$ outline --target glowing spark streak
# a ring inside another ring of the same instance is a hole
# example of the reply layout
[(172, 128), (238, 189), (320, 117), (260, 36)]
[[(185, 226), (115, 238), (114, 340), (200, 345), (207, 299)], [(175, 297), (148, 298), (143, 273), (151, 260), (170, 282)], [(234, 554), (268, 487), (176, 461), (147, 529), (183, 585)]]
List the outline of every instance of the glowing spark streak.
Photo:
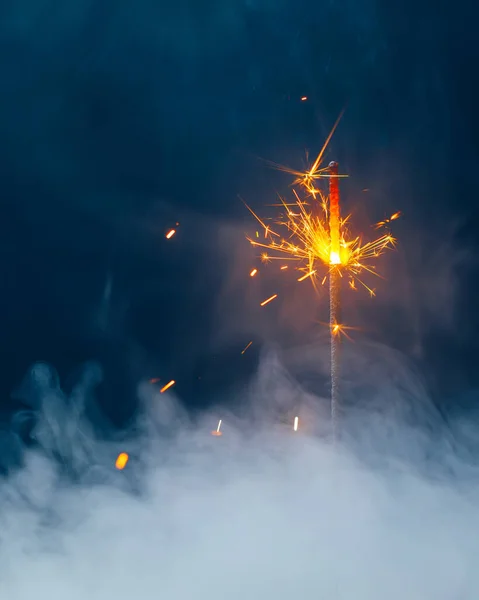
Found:
[(119, 470), (123, 470), (128, 462), (129, 458), (128, 454), (126, 453), (120, 453), (117, 458), (115, 463), (115, 467)]
[(288, 266), (286, 265), (284, 265), (279, 268), (282, 270), (284, 270), (288, 269)]
[(275, 294), (274, 295), (267, 299), (263, 301), (263, 302), (259, 305), (263, 307), (264, 306), (271, 302), (273, 300), (277, 298), (278, 296), (279, 295)]
[(344, 108), (338, 117), (321, 150), (311, 168), (308, 174), (310, 177), (314, 177), (318, 171), (319, 166), (321, 162), (325, 151), (328, 146), (331, 139), (334, 134), (336, 129), (340, 122), (344, 113)]
[(166, 239), (170, 239), (175, 235), (176, 231), (177, 230), (171, 229), (166, 235)]
[(220, 431), (222, 423), (222, 422), (221, 418), (218, 423), (217, 429), (211, 432), (211, 435), (216, 436), (222, 436), (222, 432)]
[(301, 101), (306, 101), (308, 99), (307, 96), (303, 96), (302, 98), (301, 96)]
[(241, 354), (243, 355), (246, 351), (252, 344), (254, 342), (250, 341), (242, 351)]
[(296, 280), (299, 282), (301, 282), (310, 277), (314, 276), (316, 272), (317, 271), (310, 271), (301, 277)]
[(254, 277), (258, 272), (258, 271), (255, 267), (250, 273), (250, 277)]
[(166, 384), (162, 389), (161, 387), (160, 393), (163, 393), (176, 384), (175, 380), (171, 380), (170, 382)]
[(294, 420), (293, 429), (296, 433), (298, 430), (299, 420), (298, 416), (295, 416)]
[(398, 219), (402, 214), (400, 210), (392, 215), (388, 218), (375, 224), (374, 227), (376, 230), (386, 226), (387, 225), (393, 221)]

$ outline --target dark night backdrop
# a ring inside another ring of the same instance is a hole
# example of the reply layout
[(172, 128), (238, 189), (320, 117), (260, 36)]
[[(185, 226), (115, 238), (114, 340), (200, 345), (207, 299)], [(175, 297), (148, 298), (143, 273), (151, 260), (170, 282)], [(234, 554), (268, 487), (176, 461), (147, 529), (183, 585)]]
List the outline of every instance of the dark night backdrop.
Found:
[[(55, 366), (66, 386), (84, 361), (98, 360), (106, 375), (98, 396), (111, 417), (119, 424), (133, 410), (136, 385), (140, 377), (176, 378), (178, 393), (189, 406), (200, 407), (254, 371), (257, 352), (252, 351), (240, 364), (239, 353), (249, 338), (236, 334), (219, 344), (214, 333), (241, 311), (241, 300), (228, 311), (220, 310), (216, 298), (225, 285), (225, 259), (214, 227), (246, 231), (252, 223), (237, 195), (258, 207), (273, 198), (275, 189), (286, 193), (289, 179), (265, 166), (257, 157), (300, 167), (306, 148), (315, 154), (343, 106), (347, 110), (326, 159), (337, 159), (350, 176), (343, 192), (353, 208), (365, 203), (367, 216), (377, 220), (398, 208), (405, 213), (396, 230), (401, 242), (399, 252), (383, 264), (389, 280), (396, 263), (399, 277), (380, 285), (375, 309), (362, 300), (364, 323), (377, 322), (372, 337), (398, 349), (419, 365), (437, 402), (447, 408), (473, 401), (477, 383), (477, 265), (476, 150), (477, 62), (476, 21), (468, 4), (458, 9), (443, 2), (376, 2), (369, 0), (330, 2), (275, 0), (181, 0), (177, 2), (106, 0), (3, 0), (0, 6), (0, 162), (1, 176), (0, 267), (1, 399), (6, 411), (21, 406), (12, 394), (33, 362), (42, 360)], [(163, 234), (179, 220), (178, 235), (168, 243)]]

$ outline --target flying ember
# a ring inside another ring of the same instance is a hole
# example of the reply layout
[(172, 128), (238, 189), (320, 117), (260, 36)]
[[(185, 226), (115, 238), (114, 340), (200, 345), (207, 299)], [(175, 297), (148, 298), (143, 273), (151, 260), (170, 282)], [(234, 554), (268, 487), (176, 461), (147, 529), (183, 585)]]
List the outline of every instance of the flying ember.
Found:
[(115, 463), (115, 467), (119, 470), (123, 470), (128, 462), (130, 456), (126, 453), (120, 453), (117, 458)]
[(174, 386), (176, 382), (173, 380), (172, 380), (160, 389), (160, 393), (163, 393), (173, 386)]

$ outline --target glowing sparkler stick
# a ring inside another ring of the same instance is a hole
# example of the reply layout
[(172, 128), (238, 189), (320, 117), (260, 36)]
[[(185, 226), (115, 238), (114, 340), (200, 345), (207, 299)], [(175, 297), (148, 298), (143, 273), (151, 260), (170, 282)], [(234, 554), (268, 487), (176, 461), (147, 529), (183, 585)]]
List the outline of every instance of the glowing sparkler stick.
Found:
[(329, 197), (330, 201), (329, 210), (330, 244), (329, 298), (330, 310), (330, 373), (331, 395), (331, 416), (334, 438), (337, 438), (337, 426), (339, 394), (339, 372), (340, 358), (339, 358), (341, 339), (337, 325), (340, 321), (340, 291), (341, 275), (339, 269), (341, 263), (340, 232), (340, 200), (338, 170), (338, 163), (332, 161), (329, 165), (330, 176), (329, 183)]

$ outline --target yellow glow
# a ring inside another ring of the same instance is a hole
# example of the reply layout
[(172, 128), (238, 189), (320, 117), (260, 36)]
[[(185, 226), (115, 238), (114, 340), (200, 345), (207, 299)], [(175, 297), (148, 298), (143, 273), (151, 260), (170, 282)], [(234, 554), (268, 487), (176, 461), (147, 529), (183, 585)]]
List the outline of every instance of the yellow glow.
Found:
[(341, 264), (341, 260), (339, 252), (331, 251), (330, 254), (330, 261), (329, 261), (331, 265), (339, 265)]
[(128, 462), (130, 456), (126, 453), (120, 453), (117, 458), (115, 463), (115, 467), (119, 470), (123, 470)]
[[(328, 197), (319, 188), (310, 188), (309, 179), (301, 180), (301, 185), (310, 198), (307, 203), (301, 199), (297, 190), (293, 189), (297, 210), (293, 213), (282, 199), (282, 205), (286, 210), (275, 219), (275, 228), (271, 225), (267, 226), (267, 238), (263, 241), (247, 237), (251, 245), (261, 250), (261, 260), (266, 263), (276, 259), (284, 262), (286, 256), (295, 263), (295, 268), (303, 274), (297, 280), (311, 279), (314, 285), (326, 282), (329, 270), (338, 269), (348, 277), (351, 288), (355, 289), (359, 283), (373, 296), (374, 292), (363, 279), (364, 274), (379, 276), (375, 269), (374, 261), (387, 250), (395, 247), (396, 241), (392, 235), (387, 233), (372, 241), (363, 242), (361, 235), (351, 235), (349, 231), (349, 216), (338, 220), (338, 227), (331, 228)], [(247, 207), (255, 218), (266, 231), (266, 226), (263, 221), (251, 208)], [(278, 296), (276, 295), (260, 304), (263, 306)], [(337, 232), (337, 241), (332, 239), (332, 231)]]

